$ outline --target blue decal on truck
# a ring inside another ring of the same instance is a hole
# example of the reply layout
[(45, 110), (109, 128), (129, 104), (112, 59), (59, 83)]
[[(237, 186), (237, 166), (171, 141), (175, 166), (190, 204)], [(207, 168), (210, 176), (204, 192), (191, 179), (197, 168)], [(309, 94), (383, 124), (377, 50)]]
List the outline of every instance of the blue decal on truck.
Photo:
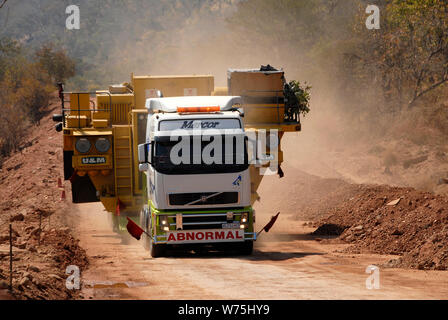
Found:
[(240, 186), (240, 184), (242, 180), (242, 176), (240, 174), (237, 179), (232, 183), (234, 186)]

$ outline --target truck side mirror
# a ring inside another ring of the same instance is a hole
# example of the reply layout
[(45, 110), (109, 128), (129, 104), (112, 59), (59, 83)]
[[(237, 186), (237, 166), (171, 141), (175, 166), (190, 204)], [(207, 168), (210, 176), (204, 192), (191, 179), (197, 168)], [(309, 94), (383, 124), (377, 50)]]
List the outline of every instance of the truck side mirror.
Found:
[(139, 144), (138, 147), (138, 159), (140, 164), (146, 164), (152, 162), (150, 161), (151, 153), (151, 143), (147, 143), (143, 144)]

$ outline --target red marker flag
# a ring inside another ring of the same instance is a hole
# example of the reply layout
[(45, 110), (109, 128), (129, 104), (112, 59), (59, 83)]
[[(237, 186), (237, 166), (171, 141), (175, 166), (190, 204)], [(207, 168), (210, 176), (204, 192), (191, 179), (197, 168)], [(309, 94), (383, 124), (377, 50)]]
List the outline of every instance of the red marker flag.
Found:
[(58, 188), (63, 188), (62, 181), (60, 177), (59, 176), (58, 180), (57, 184), (58, 182)]
[(272, 227), (276, 221), (280, 213), (279, 211), (275, 216), (272, 216), (271, 220), (269, 222), (263, 229), (265, 232), (269, 232), (269, 231)]
[(128, 222), (127, 225), (127, 229), (128, 231), (132, 236), (138, 240), (140, 240), (141, 236), (144, 231), (143, 229), (134, 222), (128, 217), (127, 218)]

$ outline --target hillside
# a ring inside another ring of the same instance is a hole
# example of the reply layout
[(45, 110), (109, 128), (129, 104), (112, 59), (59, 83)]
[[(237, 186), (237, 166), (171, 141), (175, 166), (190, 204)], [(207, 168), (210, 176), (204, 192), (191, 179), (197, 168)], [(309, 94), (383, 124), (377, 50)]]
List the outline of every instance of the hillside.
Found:
[(78, 293), (65, 289), (66, 267), (73, 264), (79, 266), (82, 270), (89, 264), (84, 250), (79, 247), (76, 239), (70, 234), (70, 230), (65, 225), (66, 214), (70, 209), (70, 195), (69, 188), (65, 187), (67, 200), (61, 200), (61, 191), (58, 187), (58, 179), (62, 177), (62, 138), (55, 130), (51, 117), (51, 113), (59, 109), (58, 99), (54, 99), (40, 125), (31, 128), (26, 138), (21, 151), (10, 156), (3, 164), (0, 170), (0, 292), (9, 285), (9, 222), (13, 225), (13, 285), (14, 289), (13, 296), (18, 299), (70, 299), (78, 297)]
[[(188, 60), (188, 53), (183, 48), (193, 48), (198, 41), (212, 41), (223, 32), (224, 21), (231, 10), (230, 6), (239, 1), (229, 0), (202, 0), (198, 1), (184, 0), (151, 1), (133, 0), (105, 0), (100, 2), (83, 0), (77, 2), (80, 12), (81, 25), (79, 30), (66, 30), (65, 21), (68, 16), (65, 12), (68, 3), (64, 1), (49, 1), (31, 0), (29, 1), (8, 1), (0, 12), (0, 38), (9, 37), (18, 40), (25, 46), (31, 49), (39, 47), (46, 43), (52, 43), (67, 50), (69, 55), (77, 61), (77, 76), (68, 83), (68, 90), (85, 90), (107, 85), (111, 83), (128, 81), (130, 72), (138, 74), (160, 73), (163, 69), (164, 74), (181, 73), (181, 68), (191, 68), (185, 72), (200, 73), (209, 73), (216, 70), (209, 66), (191, 66)], [(225, 69), (220, 72), (224, 78)]]

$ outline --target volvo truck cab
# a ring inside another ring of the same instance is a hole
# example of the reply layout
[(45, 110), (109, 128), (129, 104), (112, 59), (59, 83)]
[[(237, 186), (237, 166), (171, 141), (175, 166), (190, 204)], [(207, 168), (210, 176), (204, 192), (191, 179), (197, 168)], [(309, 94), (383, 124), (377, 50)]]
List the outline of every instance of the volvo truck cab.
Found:
[(244, 254), (251, 254), (256, 236), (254, 229), (254, 212), (251, 205), (251, 182), (249, 166), (249, 146), (242, 119), (241, 98), (234, 96), (197, 96), (192, 97), (154, 98), (147, 100), (146, 105), (148, 112), (146, 135), (146, 143), (138, 146), (139, 170), (143, 173), (145, 204), (140, 215), (140, 224), (145, 231), (143, 241), (153, 257), (163, 256), (168, 247), (220, 247), (226, 249), (235, 249)]

